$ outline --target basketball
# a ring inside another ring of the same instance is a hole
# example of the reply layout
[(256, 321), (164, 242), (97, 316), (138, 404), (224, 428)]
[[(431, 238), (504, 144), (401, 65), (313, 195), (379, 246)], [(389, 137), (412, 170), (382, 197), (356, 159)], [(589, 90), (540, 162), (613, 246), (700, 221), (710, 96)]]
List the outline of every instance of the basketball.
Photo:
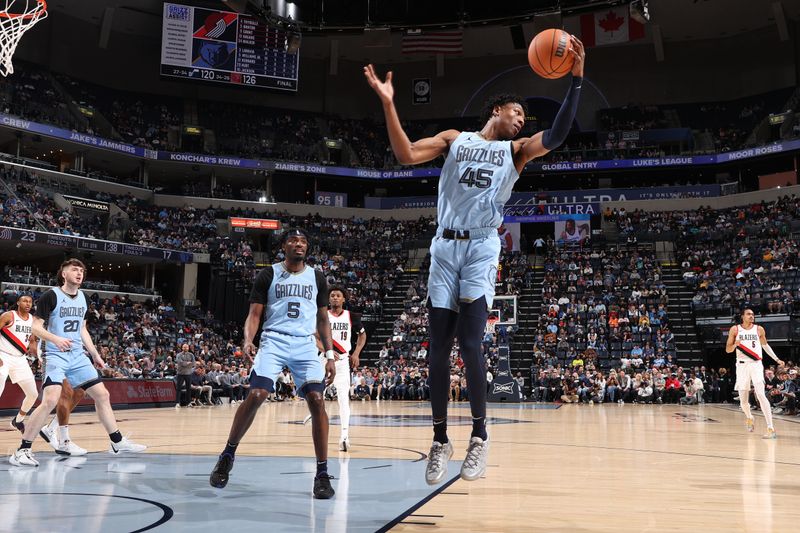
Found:
[(538, 33), (531, 42), (528, 51), (528, 58), (531, 68), (540, 76), (547, 79), (554, 79), (561, 78), (571, 70), (574, 62), (574, 56), (570, 53), (570, 34), (560, 29), (552, 28)]

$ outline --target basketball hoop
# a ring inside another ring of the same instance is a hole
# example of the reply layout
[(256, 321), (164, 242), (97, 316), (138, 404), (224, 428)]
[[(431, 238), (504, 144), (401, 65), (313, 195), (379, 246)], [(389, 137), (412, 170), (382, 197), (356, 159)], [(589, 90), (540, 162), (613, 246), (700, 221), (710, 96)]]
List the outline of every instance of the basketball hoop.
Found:
[[(12, 61), (12, 57), (19, 42), (24, 33), (31, 28), (40, 20), (47, 17), (47, 5), (45, 0), (4, 0), (4, 10), (0, 10), (0, 75), (5, 77), (14, 72)], [(19, 9), (16, 4), (24, 4), (24, 9)], [(3, 7), (3, 1), (0, 0), (0, 7)]]

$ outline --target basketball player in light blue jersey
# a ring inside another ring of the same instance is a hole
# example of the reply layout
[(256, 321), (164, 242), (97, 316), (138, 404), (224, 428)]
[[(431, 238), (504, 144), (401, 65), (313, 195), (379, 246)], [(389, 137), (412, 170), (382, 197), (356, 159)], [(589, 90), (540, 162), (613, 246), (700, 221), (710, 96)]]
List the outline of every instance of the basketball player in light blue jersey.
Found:
[[(250, 391), (246, 399), (238, 408), (233, 421), (227, 444), (210, 476), (210, 484), (218, 489), (226, 487), (234, 463), (236, 448), (251, 425), (260, 406), (274, 390), (276, 379), (284, 367), (288, 367), (296, 383), (298, 395), (305, 398), (312, 418), (312, 432), (317, 464), (312, 496), (318, 499), (329, 499), (335, 495), (327, 471), (327, 448), (329, 425), (323, 395), (326, 384), (331, 384), (335, 375), (334, 354), (327, 309), (328, 301), (327, 283), (323, 274), (306, 265), (305, 260), (308, 249), (308, 237), (301, 229), (291, 229), (283, 233), (282, 246), (286, 260), (266, 267), (258, 274), (251, 291), (249, 312), (244, 325), (244, 350), (246, 354), (256, 353), (250, 378)], [(324, 366), (318, 356), (315, 334), (316, 332), (325, 350), (326, 360)], [(259, 348), (256, 352), (253, 342), (261, 317), (264, 318)]]
[(73, 388), (82, 388), (95, 402), (95, 407), (101, 423), (110, 436), (109, 452), (115, 454), (126, 452), (138, 453), (145, 450), (146, 446), (132, 442), (120, 433), (111, 405), (109, 394), (92, 363), (85, 355), (84, 350), (90, 354), (95, 364), (101, 367), (106, 366), (89, 334), (85, 320), (88, 309), (87, 300), (80, 288), (85, 275), (85, 266), (79, 259), (68, 259), (59, 267), (58, 276), (61, 285), (45, 292), (37, 302), (37, 310), (32, 329), (34, 335), (45, 341), (44, 361), (45, 367), (43, 379), (41, 404), (35, 409), (25, 430), (20, 447), (9, 459), (10, 464), (17, 466), (38, 466), (38, 462), (34, 457), (31, 450), (32, 442), (44, 425), (47, 417), (56, 406), (61, 395), (62, 382), (65, 378)]
[(550, 128), (529, 137), (516, 139), (524, 124), (526, 110), (523, 98), (502, 94), (489, 100), (483, 112), (483, 129), (478, 132), (444, 131), (432, 137), (411, 142), (402, 127), (393, 99), (392, 73), (388, 72), (385, 80), (380, 80), (371, 64), (364, 68), (365, 77), (382, 102), (391, 146), (398, 161), (404, 165), (417, 165), (445, 155), (438, 188), (438, 229), (431, 245), (431, 263), (428, 286), (430, 346), (429, 376), (434, 436), (426, 470), (426, 480), (430, 485), (443, 482), (453, 449), (446, 432), (450, 355), (454, 336), (458, 337), (466, 372), (473, 423), (471, 438), (461, 470), (462, 479), (475, 481), (485, 473), (489, 442), (485, 424), (487, 383), (485, 360), (481, 353), (480, 344), (494, 295), (496, 276), (501, 245), (496, 231), (503, 221), (503, 208), (521, 171), (530, 160), (544, 155), (564, 143), (576, 113), (583, 76), (585, 54), (582, 43), (572, 36), (570, 52), (575, 58), (569, 91)]

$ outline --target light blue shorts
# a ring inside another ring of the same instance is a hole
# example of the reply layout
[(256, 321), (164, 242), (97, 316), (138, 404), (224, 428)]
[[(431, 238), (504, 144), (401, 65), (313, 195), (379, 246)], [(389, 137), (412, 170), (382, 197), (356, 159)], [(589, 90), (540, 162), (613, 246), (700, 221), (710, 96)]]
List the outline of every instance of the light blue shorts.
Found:
[(496, 232), (480, 239), (463, 240), (445, 239), (438, 236), (433, 238), (430, 249), (431, 255), (431, 263), (428, 281), (428, 298), (431, 306), (458, 311), (460, 302), (468, 303), (485, 297), (488, 308), (492, 306), (495, 290), (501, 244)]
[(83, 385), (94, 385), (90, 382), (96, 381), (100, 379), (99, 373), (90, 360), (84, 353), (67, 352), (63, 353), (57, 352), (45, 352), (45, 359), (43, 386), (54, 385), (61, 385), (63, 380), (66, 379), (72, 388), (88, 388)]
[[(318, 356), (318, 351), (314, 336), (301, 337), (282, 334), (271, 331), (262, 334), (259, 349), (254, 360), (253, 371), (256, 376), (270, 380), (265, 389), (272, 393), (277, 377), (282, 371), (287, 366), (292, 374), (300, 398), (305, 395), (304, 385), (319, 384), (324, 383), (325, 369)], [(261, 380), (251, 380), (251, 387), (260, 385)]]

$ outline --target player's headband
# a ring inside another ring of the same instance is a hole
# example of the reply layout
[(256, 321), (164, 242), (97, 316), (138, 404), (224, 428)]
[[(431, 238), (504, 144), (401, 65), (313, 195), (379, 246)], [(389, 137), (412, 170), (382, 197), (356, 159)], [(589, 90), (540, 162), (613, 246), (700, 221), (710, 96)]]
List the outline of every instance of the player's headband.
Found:
[(285, 244), (289, 238), (297, 236), (298, 237), (304, 237), (308, 242), (309, 240), (307, 233), (300, 229), (296, 228), (292, 228), (287, 230), (283, 234), (281, 238), (281, 244)]

